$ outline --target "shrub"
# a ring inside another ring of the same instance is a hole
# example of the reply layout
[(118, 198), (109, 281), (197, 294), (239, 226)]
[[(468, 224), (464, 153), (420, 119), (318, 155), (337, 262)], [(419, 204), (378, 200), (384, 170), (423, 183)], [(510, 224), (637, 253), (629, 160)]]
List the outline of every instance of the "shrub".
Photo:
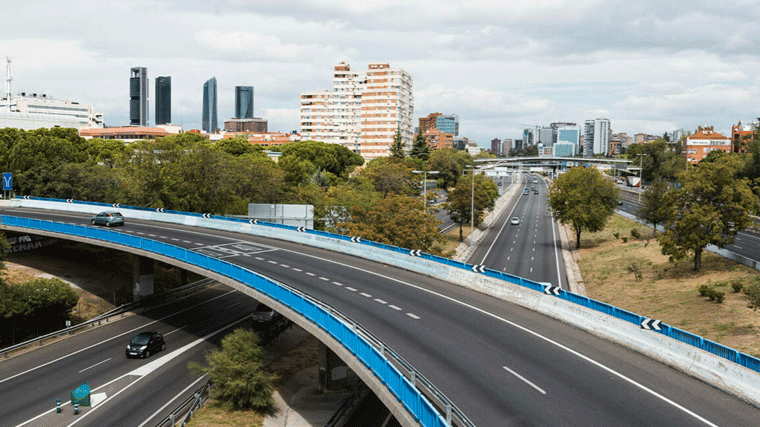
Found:
[(743, 288), (743, 284), (741, 280), (733, 280), (735, 281), (731, 282), (731, 286), (735, 294), (741, 292), (742, 288)]
[(638, 229), (635, 228), (631, 230), (631, 237), (636, 238), (640, 238), (641, 236), (641, 235)]
[(756, 282), (743, 288), (743, 292), (744, 292), (748, 300), (748, 307), (754, 310), (760, 308), (760, 284)]
[(621, 238), (620, 237), (620, 233), (619, 232), (615, 232), (614, 234), (613, 232), (613, 236), (617, 239)]
[(709, 285), (703, 284), (698, 287), (698, 289), (700, 296), (707, 296), (709, 292), (711, 289)]
[(713, 287), (709, 288), (707, 293), (706, 295), (710, 301), (714, 301), (716, 297), (716, 291)]
[(717, 303), (721, 303), (723, 302), (725, 297), (725, 293), (720, 291), (714, 291), (714, 298)]
[(643, 278), (643, 274), (640, 263), (632, 263), (627, 267), (628, 271), (634, 274), (635, 280), (637, 282), (642, 280)]
[(628, 238), (626, 237), (622, 237), (623, 243), (627, 243)]

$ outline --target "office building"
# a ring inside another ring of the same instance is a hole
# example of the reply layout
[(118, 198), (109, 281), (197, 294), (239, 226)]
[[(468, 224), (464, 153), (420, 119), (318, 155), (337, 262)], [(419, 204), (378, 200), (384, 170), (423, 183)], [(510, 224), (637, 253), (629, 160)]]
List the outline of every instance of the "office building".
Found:
[(553, 146), (554, 140), (554, 129), (551, 127), (541, 127), (539, 131), (538, 138), (537, 142), (545, 147), (549, 147)]
[(268, 121), (264, 119), (251, 117), (253, 118), (234, 118), (224, 122), (224, 130), (227, 132), (247, 132), (259, 134), (268, 133)]
[(490, 150), (489, 151), (494, 154), (499, 155), (501, 152), (501, 140), (497, 138), (494, 138), (491, 142)]
[(513, 140), (511, 139), (505, 138), (502, 142), (502, 147), (501, 156), (508, 157), (513, 147)]
[(147, 69), (144, 67), (131, 67), (130, 88), (130, 124), (136, 126), (140, 126), (144, 127), (148, 126), (149, 119), (148, 102), (148, 88)]
[(202, 130), (209, 133), (214, 133), (218, 131), (217, 110), (217, 82), (215, 77), (213, 77), (204, 83), (203, 90), (203, 101), (202, 124)]
[(731, 138), (727, 137), (715, 132), (713, 126), (703, 128), (700, 126), (694, 134), (687, 137), (682, 150), (682, 154), (691, 164), (696, 164), (713, 151), (720, 151), (731, 152)]
[(445, 133), (449, 133), (453, 136), (459, 136), (459, 119), (457, 115), (444, 115), (441, 113), (435, 112), (437, 113), (432, 113), (425, 117), (419, 118), (419, 126), (417, 131), (424, 134), (428, 129), (435, 128), (440, 130)]
[(599, 118), (585, 121), (584, 136), (584, 157), (591, 157), (596, 154), (608, 155), (609, 151), (609, 141), (611, 134), (610, 120), (606, 118)]
[(250, 119), (254, 117), (254, 88), (251, 86), (235, 86), (235, 119)]
[(533, 129), (526, 128), (523, 132), (523, 144), (524, 144), (523, 148), (526, 148), (530, 146), (535, 145), (536, 141), (535, 140), (535, 133)]
[(576, 155), (577, 151), (578, 145), (574, 143), (566, 141), (558, 141), (554, 146), (554, 157), (571, 157)]
[(171, 124), (171, 77), (167, 76), (158, 76), (155, 81), (155, 124), (158, 125)]
[(388, 150), (395, 134), (399, 129), (404, 147), (410, 148), (413, 136), (412, 131), (413, 101), (411, 76), (400, 68), (390, 68), (389, 63), (370, 63), (366, 73), (351, 72), (349, 64), (341, 63), (334, 67), (333, 91), (305, 92), (301, 93), (301, 135), (304, 140), (310, 139), (331, 143), (338, 143), (358, 153), (368, 160), (388, 155)]

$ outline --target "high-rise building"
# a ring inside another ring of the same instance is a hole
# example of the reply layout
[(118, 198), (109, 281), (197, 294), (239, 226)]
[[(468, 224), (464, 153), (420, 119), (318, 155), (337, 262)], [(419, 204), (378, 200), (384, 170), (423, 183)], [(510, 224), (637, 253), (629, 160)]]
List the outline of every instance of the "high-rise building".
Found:
[(497, 138), (491, 139), (491, 143), (490, 152), (494, 154), (499, 155), (501, 152), (501, 140)]
[(584, 157), (591, 157), (596, 154), (608, 155), (609, 151), (609, 142), (611, 134), (610, 120), (606, 118), (599, 118), (585, 121), (584, 136)]
[(167, 76), (158, 76), (155, 81), (155, 125), (171, 124), (171, 77)]
[(235, 86), (235, 114), (234, 118), (239, 119), (254, 118), (254, 90), (253, 86)]
[(536, 141), (535, 140), (535, 133), (533, 129), (526, 128), (523, 132), (523, 140), (524, 146), (521, 148), (526, 148), (529, 146), (535, 145)]
[(501, 156), (508, 157), (511, 150), (512, 150), (513, 146), (513, 140), (508, 138), (505, 138), (502, 143), (502, 150), (500, 154)]
[(213, 77), (204, 83), (203, 90), (203, 103), (202, 130), (211, 133), (218, 131), (217, 110), (217, 82), (215, 77)]
[(411, 76), (400, 68), (390, 68), (389, 63), (370, 63), (367, 72), (363, 74), (351, 72), (349, 64), (341, 63), (335, 67), (332, 91), (312, 92), (304, 92), (301, 96), (301, 138), (341, 144), (369, 160), (387, 155), (397, 129), (401, 132), (403, 145), (410, 147), (413, 136), (412, 131), (413, 101)]
[(435, 128), (445, 133), (449, 133), (453, 136), (459, 136), (459, 119), (457, 115), (446, 115), (436, 112), (428, 115), (428, 116), (419, 118), (419, 127), (417, 132), (425, 133), (430, 129)]
[(147, 69), (144, 67), (131, 67), (130, 90), (130, 125), (148, 127), (149, 116), (148, 105), (148, 90)]

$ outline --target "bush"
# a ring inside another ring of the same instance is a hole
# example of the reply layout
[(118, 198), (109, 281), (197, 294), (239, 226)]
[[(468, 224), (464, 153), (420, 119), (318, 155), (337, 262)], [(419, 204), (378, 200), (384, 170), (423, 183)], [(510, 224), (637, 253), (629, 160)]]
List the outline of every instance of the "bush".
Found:
[(621, 238), (620, 237), (620, 233), (619, 232), (615, 232), (614, 234), (613, 232), (613, 236), (617, 239)]
[(743, 288), (743, 292), (744, 292), (748, 300), (748, 307), (754, 310), (760, 308), (760, 284), (756, 282)]
[(631, 230), (631, 237), (636, 238), (640, 238), (641, 236), (641, 235), (638, 229), (635, 228)]
[(741, 292), (742, 288), (743, 288), (743, 284), (741, 280), (733, 280), (735, 281), (731, 282), (731, 286), (735, 294)]
[(709, 292), (711, 289), (709, 285), (703, 284), (698, 287), (698, 289), (700, 296), (707, 296)]
[(720, 291), (713, 291), (714, 299), (717, 303), (721, 303), (723, 302), (725, 297), (725, 293)]
[(207, 367), (191, 362), (190, 369), (194, 372), (200, 374), (208, 374), (214, 386), (211, 390), (211, 396), (228, 408), (235, 410), (242, 409), (252, 409), (264, 412), (271, 411), (274, 407), (274, 401), (272, 396), (274, 391), (274, 375), (262, 370), (262, 362), (263, 352), (258, 343), (258, 337), (254, 332), (242, 329), (237, 329), (223, 338), (221, 350), (215, 350), (206, 356)]
[(628, 271), (634, 274), (635, 280), (635, 281), (640, 282), (643, 278), (643, 274), (641, 266), (639, 263), (632, 263), (627, 267)]
[(623, 243), (627, 243), (628, 238), (626, 237), (622, 237)]

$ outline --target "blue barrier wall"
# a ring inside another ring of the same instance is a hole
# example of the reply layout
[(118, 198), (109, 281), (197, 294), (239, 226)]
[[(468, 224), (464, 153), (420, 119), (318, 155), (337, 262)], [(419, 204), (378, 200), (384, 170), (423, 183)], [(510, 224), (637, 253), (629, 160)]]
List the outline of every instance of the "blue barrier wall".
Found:
[(337, 340), (383, 382), (391, 393), (397, 398), (420, 425), (427, 427), (447, 427), (446, 421), (414, 385), (377, 349), (348, 325), (341, 321), (334, 315), (299, 293), (258, 274), (237, 265), (169, 244), (99, 228), (63, 223), (8, 216), (0, 216), (0, 223), (9, 226), (82, 237), (127, 246), (195, 265), (210, 271), (227, 277), (254, 289), (276, 300), (315, 324)]

